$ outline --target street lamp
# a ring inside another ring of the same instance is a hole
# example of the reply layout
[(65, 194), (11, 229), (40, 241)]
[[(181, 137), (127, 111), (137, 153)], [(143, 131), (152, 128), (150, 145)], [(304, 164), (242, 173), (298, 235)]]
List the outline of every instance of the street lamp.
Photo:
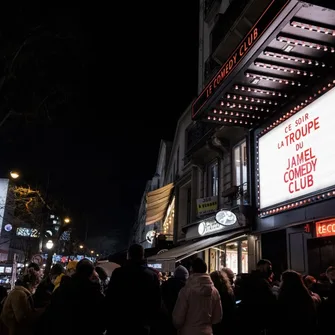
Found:
[(67, 225), (68, 224), (71, 222), (71, 219), (68, 217), (65, 217), (64, 221)]
[(79, 248), (82, 249), (85, 247), (82, 245), (80, 245)]
[(53, 248), (54, 244), (52, 240), (48, 240), (46, 244), (46, 248), (49, 250)]
[(14, 178), (14, 180), (19, 178), (20, 176), (19, 172), (14, 170), (12, 171), (10, 171), (10, 175), (13, 180)]
[(91, 254), (94, 254), (94, 250), (91, 250)]

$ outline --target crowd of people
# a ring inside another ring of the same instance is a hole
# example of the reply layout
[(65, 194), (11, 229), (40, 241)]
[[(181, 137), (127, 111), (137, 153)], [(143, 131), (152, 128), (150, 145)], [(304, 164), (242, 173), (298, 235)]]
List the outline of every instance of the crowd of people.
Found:
[(292, 270), (288, 270), (281, 274), (280, 282), (275, 281), (271, 262), (267, 260), (260, 260), (255, 271), (235, 278), (234, 273), (226, 267), (208, 274), (206, 263), (200, 258), (193, 259), (190, 268), (178, 265), (170, 278), (163, 280), (161, 275), (146, 265), (143, 247), (135, 244), (128, 249), (128, 263), (114, 270), (110, 279), (102, 268), (96, 267), (89, 260), (83, 259), (79, 263), (70, 262), (65, 269), (59, 263), (53, 266), (49, 275), (42, 280), (39, 268), (36, 264), (31, 264), (10, 292), (0, 289), (0, 335), (77, 335), (88, 334), (92, 335), (115, 334), (164, 335), (223, 335), (244, 334), (267, 335), (292, 334), (317, 335), (328, 334), (335, 309), (335, 267), (327, 268), (328, 285), (321, 285), (311, 276), (304, 276)]

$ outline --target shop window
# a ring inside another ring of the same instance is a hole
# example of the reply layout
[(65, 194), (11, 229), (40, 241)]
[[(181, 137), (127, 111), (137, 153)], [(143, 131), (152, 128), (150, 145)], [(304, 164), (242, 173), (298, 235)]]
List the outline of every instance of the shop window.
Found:
[(236, 242), (232, 243), (230, 243), (226, 245), (226, 267), (230, 268), (234, 273), (234, 274), (238, 274), (238, 243)]
[(217, 162), (209, 166), (209, 187), (208, 196), (218, 196), (219, 192), (219, 166)]
[(205, 260), (207, 264), (209, 272), (217, 271), (222, 269), (224, 267), (230, 268), (234, 273), (235, 275), (241, 273), (248, 273), (248, 240), (240, 240), (233, 242), (227, 243), (205, 250)]
[(241, 241), (241, 258), (242, 256), (241, 263), (242, 273), (248, 273), (248, 240), (245, 240)]
[[(233, 176), (234, 184), (235, 186), (239, 186), (242, 188), (243, 194), (247, 192), (247, 150), (246, 141), (244, 141), (238, 145), (234, 147), (233, 154)], [(237, 199), (237, 204), (241, 204), (241, 199)]]

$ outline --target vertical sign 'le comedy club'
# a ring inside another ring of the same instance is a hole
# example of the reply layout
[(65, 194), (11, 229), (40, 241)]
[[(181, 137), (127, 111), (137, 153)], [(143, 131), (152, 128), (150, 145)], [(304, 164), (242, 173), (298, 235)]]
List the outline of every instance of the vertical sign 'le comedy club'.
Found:
[(307, 112), (305, 114), (294, 119), (284, 129), (283, 139), (277, 145), (278, 150), (282, 150), (286, 147), (294, 146), (296, 153), (292, 156), (287, 157), (287, 162), (285, 171), (283, 173), (283, 182), (287, 185), (289, 193), (293, 194), (309, 188), (313, 187), (314, 183), (314, 175), (316, 171), (318, 162), (317, 153), (313, 150), (313, 146), (310, 142), (306, 147), (304, 140), (314, 132), (319, 131), (320, 127), (320, 120), (319, 116), (315, 117), (311, 117)]

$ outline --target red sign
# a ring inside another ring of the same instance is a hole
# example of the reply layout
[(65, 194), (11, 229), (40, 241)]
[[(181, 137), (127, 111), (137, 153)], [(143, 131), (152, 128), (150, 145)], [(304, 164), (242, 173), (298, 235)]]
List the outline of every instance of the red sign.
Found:
[(289, 2), (289, 0), (272, 0), (269, 5), (252, 28), (239, 45), (222, 66), (218, 72), (201, 93), (192, 105), (192, 117), (194, 118), (211, 97), (216, 93), (226, 79), (240, 62), (246, 55), (251, 47), (257, 42), (267, 29), (272, 22), (276, 19)]
[(327, 220), (316, 222), (316, 236), (319, 237), (335, 236), (335, 219), (329, 219), (331, 220)]

